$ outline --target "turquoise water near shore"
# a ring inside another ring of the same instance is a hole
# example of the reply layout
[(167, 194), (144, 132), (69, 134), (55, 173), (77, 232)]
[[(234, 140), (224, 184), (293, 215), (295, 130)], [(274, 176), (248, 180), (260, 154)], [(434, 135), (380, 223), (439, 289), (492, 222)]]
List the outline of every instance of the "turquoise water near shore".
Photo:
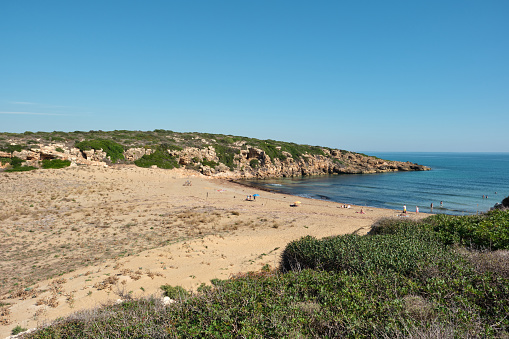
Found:
[[(401, 210), (405, 204), (409, 211), (414, 211), (417, 205), (421, 212), (431, 212), (430, 205), (435, 205), (432, 212), (459, 215), (472, 214), (489, 210), (493, 205), (509, 195), (509, 153), (429, 153), (389, 152), (366, 152), (366, 154), (389, 160), (408, 161), (431, 167), (432, 171), (412, 172), (402, 172), (375, 174), (331, 175), (312, 177), (253, 180), (246, 181), (248, 184), (284, 193), (310, 198), (331, 200), (342, 203)], [(443, 200), (443, 208), (439, 207)]]

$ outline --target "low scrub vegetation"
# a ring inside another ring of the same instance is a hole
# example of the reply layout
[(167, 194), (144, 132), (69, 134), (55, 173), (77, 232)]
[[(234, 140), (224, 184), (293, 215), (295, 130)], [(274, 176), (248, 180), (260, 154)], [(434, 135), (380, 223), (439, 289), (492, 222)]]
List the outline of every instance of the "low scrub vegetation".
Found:
[[(86, 338), (100, 337), (109, 338), (145, 337), (164, 338), (280, 338), (362, 338), (367, 337), (390, 338), (414, 337), (427, 338), (506, 338), (509, 334), (509, 284), (507, 251), (478, 251), (466, 245), (465, 239), (477, 239), (464, 233), (460, 236), (446, 236), (468, 228), (473, 235), (482, 229), (508, 228), (509, 210), (474, 217), (429, 218), (420, 223), (397, 220), (383, 220), (373, 225), (371, 233), (365, 236), (347, 235), (318, 239), (306, 237), (288, 244), (282, 255), (280, 269), (274, 270), (266, 268), (256, 273), (240, 274), (227, 280), (213, 280), (211, 286), (203, 286), (191, 295), (180, 287), (162, 286), (163, 292), (178, 302), (166, 305), (158, 298), (129, 300), (119, 305), (112, 305), (80, 313), (26, 336), (28, 338), (59, 338), (63, 337)], [(508, 240), (497, 243), (500, 248), (506, 248)]]
[(72, 162), (68, 160), (54, 159), (46, 159), (42, 161), (42, 168), (47, 169), (61, 169), (59, 168), (69, 167), (71, 163)]
[(123, 155), (124, 150), (123, 146), (111, 140), (105, 139), (97, 139), (93, 140), (86, 140), (81, 142), (77, 142), (74, 146), (82, 151), (94, 149), (95, 150), (103, 150), (106, 154), (106, 155), (110, 157), (112, 163), (114, 163), (125, 158)]
[[(246, 137), (218, 134), (191, 132), (174, 132), (170, 130), (157, 129), (153, 131), (133, 131), (121, 130), (107, 131), (41, 132), (9, 133), (0, 133), (0, 140), (10, 140), (0, 142), (0, 151), (11, 153), (15, 151), (29, 150), (33, 147), (37, 148), (37, 144), (46, 144), (58, 142), (57, 152), (64, 152), (63, 146), (70, 148), (76, 147), (82, 151), (91, 150), (103, 150), (111, 160), (112, 164), (124, 160), (123, 151), (128, 148), (139, 147), (163, 150), (181, 150), (187, 147), (193, 147), (201, 149), (208, 147), (213, 147), (220, 162), (232, 170), (235, 169), (235, 156), (239, 154), (241, 149), (246, 149), (250, 146), (261, 150), (270, 157), (273, 163), (278, 159), (283, 162), (290, 156), (297, 161), (306, 161), (305, 155), (316, 155), (329, 156), (323, 150), (332, 150), (323, 147), (298, 144), (268, 139), (264, 140)], [(147, 158), (139, 162), (145, 168), (149, 162)], [(211, 163), (206, 165), (215, 168), (220, 163)], [(355, 153), (341, 150), (342, 154)], [(152, 158), (161, 158), (161, 155), (156, 155)]]
[(3, 171), (8, 172), (19, 172), (35, 170), (36, 168), (32, 166), (24, 166), (22, 165), (23, 161), (22, 159), (15, 157), (11, 157), (13, 158), (2, 158), (1, 162), (3, 163), (1, 164), (9, 164), (9, 166)]
[(163, 146), (159, 146), (153, 154), (145, 155), (141, 158), (135, 161), (135, 164), (140, 167), (149, 168), (147, 167), (157, 166), (158, 168), (169, 169), (176, 168), (180, 167), (180, 166), (175, 157), (169, 154), (168, 148)]

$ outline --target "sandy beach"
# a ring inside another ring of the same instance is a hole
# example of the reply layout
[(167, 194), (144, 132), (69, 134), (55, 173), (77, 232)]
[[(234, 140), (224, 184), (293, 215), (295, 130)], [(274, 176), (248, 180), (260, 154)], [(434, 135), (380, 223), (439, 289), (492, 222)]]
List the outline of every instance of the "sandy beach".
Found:
[[(383, 217), (396, 217), (399, 211), (363, 207), (364, 214), (360, 213), (361, 207), (341, 208), (342, 204), (261, 191), (220, 179), (213, 179), (188, 170), (143, 169), (134, 166), (102, 167), (91, 166), (17, 173), (0, 173), (0, 232), (2, 240), (0, 248), (0, 339), (8, 336), (14, 327), (34, 328), (44, 323), (80, 310), (115, 301), (124, 293), (137, 297), (161, 294), (160, 285), (180, 285), (191, 290), (215, 278), (226, 279), (236, 273), (258, 270), (266, 265), (277, 267), (280, 254), (288, 242), (306, 235), (321, 237), (351, 233), (365, 234), (373, 222)], [(421, 218), (427, 215), (410, 212), (408, 218)], [(255, 200), (246, 200), (247, 195), (260, 194)], [(298, 200), (302, 203), (296, 207), (289, 206)]]

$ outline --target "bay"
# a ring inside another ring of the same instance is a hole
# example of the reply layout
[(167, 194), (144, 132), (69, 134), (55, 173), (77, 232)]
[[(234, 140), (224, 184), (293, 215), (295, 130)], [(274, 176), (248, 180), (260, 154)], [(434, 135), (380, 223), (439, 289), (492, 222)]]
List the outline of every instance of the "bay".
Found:
[[(457, 215), (474, 214), (488, 210), (509, 195), (509, 153), (439, 153), (417, 152), (365, 152), (386, 160), (408, 161), (431, 167), (432, 171), (382, 173), (378, 174), (352, 174), (291, 178), (252, 180), (245, 181), (247, 184), (298, 196), (319, 199), (326, 199), (341, 203), (401, 210), (405, 204), (410, 212), (418, 206), (421, 212), (443, 213)], [(434, 207), (431, 212), (431, 203)], [(439, 202), (443, 202), (442, 208)]]

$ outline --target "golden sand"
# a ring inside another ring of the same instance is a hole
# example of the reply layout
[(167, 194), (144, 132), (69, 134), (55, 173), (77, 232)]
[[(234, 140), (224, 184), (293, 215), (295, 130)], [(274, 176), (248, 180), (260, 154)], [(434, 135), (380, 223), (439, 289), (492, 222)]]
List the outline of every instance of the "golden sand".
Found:
[[(342, 204), (256, 190), (223, 180), (203, 176), (192, 171), (182, 170), (145, 169), (132, 166), (113, 167), (74, 167), (58, 170), (42, 170), (19, 173), (0, 173), (0, 338), (7, 337), (15, 326), (31, 328), (82, 309), (90, 308), (119, 299), (119, 294), (128, 293), (135, 297), (161, 294), (160, 285), (178, 285), (192, 289), (215, 278), (226, 279), (236, 273), (259, 270), (264, 265), (278, 266), (280, 254), (288, 242), (306, 235), (321, 237), (351, 233), (365, 234), (376, 219), (396, 216), (398, 211), (365, 207), (361, 207), (341, 208)], [(246, 195), (261, 194), (253, 201), (246, 201)], [(427, 215), (410, 213), (409, 218), (421, 218)], [(290, 207), (297, 200), (302, 202), (296, 207)]]

